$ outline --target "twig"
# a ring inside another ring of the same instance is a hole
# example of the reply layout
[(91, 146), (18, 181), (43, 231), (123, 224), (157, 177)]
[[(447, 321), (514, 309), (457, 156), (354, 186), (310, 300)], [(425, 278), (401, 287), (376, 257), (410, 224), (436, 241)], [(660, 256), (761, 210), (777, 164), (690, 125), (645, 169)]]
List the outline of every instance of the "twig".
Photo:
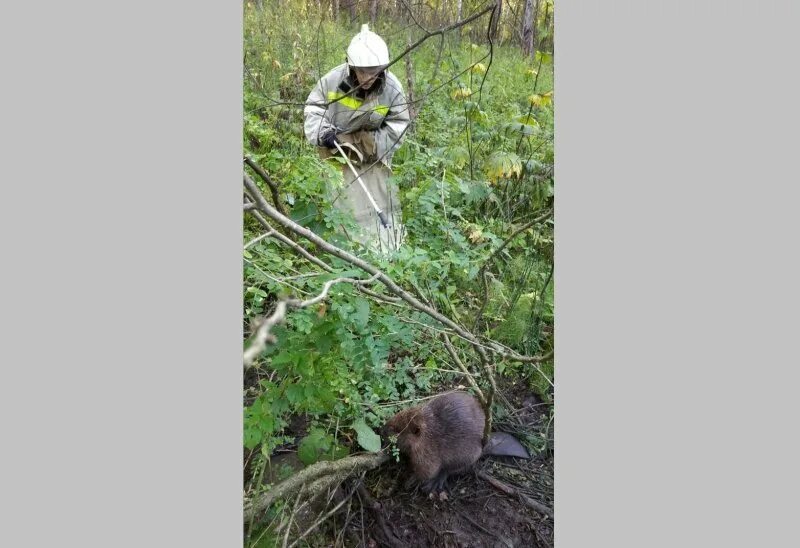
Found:
[(517, 229), (509, 235), (503, 243), (488, 257), (484, 263), (484, 267), (486, 265), (512, 241), (518, 235), (532, 226), (549, 218), (552, 213), (552, 210), (548, 209), (541, 215), (535, 218)]
[(265, 319), (261, 324), (254, 335), (252, 344), (244, 351), (244, 356), (243, 361), (246, 368), (251, 366), (256, 357), (266, 348), (267, 343), (275, 341), (270, 333), (271, 329), (277, 324), (285, 319), (285, 315), (289, 300), (280, 300), (277, 304), (275, 310), (272, 315)]
[(402, 543), (389, 528), (386, 523), (381, 512), (382, 505), (371, 496), (363, 484), (359, 484), (358, 491), (359, 497), (363, 499), (362, 504), (362, 509), (364, 504), (373, 514), (384, 535), (385, 539), (390, 546), (401, 548), (404, 546)]
[(273, 231), (273, 236), (281, 242), (288, 246), (294, 251), (316, 265), (329, 272), (333, 272), (334, 270), (331, 266), (317, 258), (291, 239), (277, 231), (267, 222), (258, 210), (248, 212), (251, 214), (266, 228)]
[(283, 548), (286, 548), (288, 541), (289, 533), (290, 533), (295, 514), (298, 512), (298, 505), (303, 489), (299, 489), (292, 509), (286, 529), (283, 541)]
[[(348, 495), (331, 510), (326, 514), (320, 518), (313, 524), (295, 540), (289, 546), (289, 548), (293, 548), (304, 538), (336, 512), (347, 502), (348, 502), (356, 491), (355, 487)], [(357, 481), (360, 486), (363, 479), (363, 472), (362, 475)]]
[(246, 156), (245, 155), (244, 160), (246, 164), (263, 179), (270, 189), (275, 206), (284, 216), (286, 213), (280, 198), (278, 186), (261, 167), (254, 162), (250, 157)]
[[(275, 231), (273, 230), (269, 230), (269, 231), (251, 240), (244, 245), (244, 249), (247, 249), (256, 243), (273, 235)], [(254, 205), (252, 204), (247, 204), (250, 205)]]
[(469, 371), (457, 354), (447, 334), (442, 332), (442, 337), (446, 349), (457, 366), (462, 370), (471, 386), (475, 389), (478, 397), (483, 405), (486, 405), (486, 398), (474, 379), (473, 375)]
[(316, 304), (326, 298), (332, 285), (343, 282), (354, 283), (369, 284), (374, 282), (378, 276), (376, 275), (367, 280), (361, 280), (343, 277), (338, 278), (329, 281), (324, 284), (322, 292), (314, 298), (303, 301), (296, 306), (299, 308), (304, 308)]
[(542, 514), (544, 514), (552, 518), (554, 517), (554, 511), (547, 506), (532, 499), (526, 495), (520, 492), (516, 489), (504, 483), (490, 475), (482, 471), (477, 471), (477, 475), (505, 494), (518, 496), (523, 503), (530, 508)]
[(502, 542), (505, 546), (509, 548), (513, 548), (513, 544), (509, 541), (498, 534), (491, 531), (487, 529), (481, 525), (465, 512), (459, 511), (459, 514), (473, 525), (479, 529), (486, 533), (492, 537)]

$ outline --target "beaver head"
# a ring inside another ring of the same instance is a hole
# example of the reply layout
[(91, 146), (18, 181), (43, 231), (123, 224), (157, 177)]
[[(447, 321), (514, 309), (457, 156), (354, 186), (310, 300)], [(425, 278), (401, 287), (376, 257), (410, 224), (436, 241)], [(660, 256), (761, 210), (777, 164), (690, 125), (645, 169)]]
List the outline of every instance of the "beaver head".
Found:
[(397, 445), (401, 452), (408, 452), (412, 447), (422, 436), (425, 429), (425, 422), (423, 414), (418, 406), (400, 411), (390, 419), (387, 422), (383, 430), (385, 437), (397, 436)]

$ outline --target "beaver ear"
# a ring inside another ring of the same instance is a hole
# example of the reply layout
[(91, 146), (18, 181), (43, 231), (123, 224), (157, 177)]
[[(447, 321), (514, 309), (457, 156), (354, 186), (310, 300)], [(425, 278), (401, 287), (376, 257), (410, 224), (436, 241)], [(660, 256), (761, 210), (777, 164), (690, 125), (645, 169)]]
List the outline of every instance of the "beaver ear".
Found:
[(410, 422), (409, 425), (410, 432), (414, 435), (418, 436), (423, 428), (423, 423), (422, 419), (418, 416), (414, 416)]

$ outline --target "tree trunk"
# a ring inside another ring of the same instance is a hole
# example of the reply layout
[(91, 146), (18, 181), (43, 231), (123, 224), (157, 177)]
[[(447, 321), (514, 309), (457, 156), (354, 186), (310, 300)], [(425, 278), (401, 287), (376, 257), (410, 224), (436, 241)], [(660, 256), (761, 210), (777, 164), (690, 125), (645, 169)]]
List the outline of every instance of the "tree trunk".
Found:
[[(461, 22), (462, 18), (463, 10), (463, 0), (457, 0), (456, 23)], [(459, 40), (462, 38), (463, 27), (458, 27), (457, 31)]]
[(492, 25), (489, 33), (492, 40), (494, 41), (496, 38), (499, 26), (499, 22), (502, 16), (503, 4), (503, 0), (497, 0), (497, 10), (495, 11), (495, 15), (492, 21)]
[(376, 23), (378, 10), (378, 0), (370, 0), (370, 7), (369, 11), (370, 15), (370, 23), (371, 27), (374, 27)]
[(408, 3), (400, 2), (396, 0), (395, 6), (399, 11), (402, 15), (404, 22), (408, 23), (412, 21), (411, 16), (411, 9)]
[[(415, 91), (415, 83), (414, 70), (412, 62), (412, 55), (405, 55), (406, 64), (407, 86), (405, 97), (408, 105), (408, 112), (413, 125), (417, 114), (414, 103)], [(410, 34), (407, 39), (407, 47), (411, 47), (412, 43)]]
[[(525, 0), (525, 5), (522, 28), (523, 51), (530, 56), (534, 55), (534, 32), (536, 19), (535, 14), (534, 0)], [(538, 1), (536, 3), (538, 7)]]
[(350, 23), (356, 20), (357, 16), (356, 10), (357, 0), (341, 0), (340, 3), (341, 8), (349, 13), (349, 19)]
[(547, 35), (544, 41), (544, 45), (550, 46), (546, 49), (540, 48), (546, 51), (553, 51), (553, 29), (551, 28), (552, 18), (552, 12), (551, 5), (547, 3), (546, 8), (544, 25)]
[(534, 56), (538, 48), (538, 41), (539, 37), (538, 26), (538, 15), (540, 10), (541, 4), (541, 0), (535, 0), (533, 12), (532, 38), (530, 55)]

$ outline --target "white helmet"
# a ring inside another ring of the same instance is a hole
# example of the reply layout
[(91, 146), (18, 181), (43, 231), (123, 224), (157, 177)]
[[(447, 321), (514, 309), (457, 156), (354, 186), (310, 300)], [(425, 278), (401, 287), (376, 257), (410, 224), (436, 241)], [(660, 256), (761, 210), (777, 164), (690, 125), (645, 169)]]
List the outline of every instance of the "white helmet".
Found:
[(360, 31), (351, 41), (347, 51), (347, 56), (348, 64), (353, 67), (373, 67), (389, 65), (389, 54), (387, 46), (383, 39), (375, 33), (369, 30), (369, 24), (363, 24)]

